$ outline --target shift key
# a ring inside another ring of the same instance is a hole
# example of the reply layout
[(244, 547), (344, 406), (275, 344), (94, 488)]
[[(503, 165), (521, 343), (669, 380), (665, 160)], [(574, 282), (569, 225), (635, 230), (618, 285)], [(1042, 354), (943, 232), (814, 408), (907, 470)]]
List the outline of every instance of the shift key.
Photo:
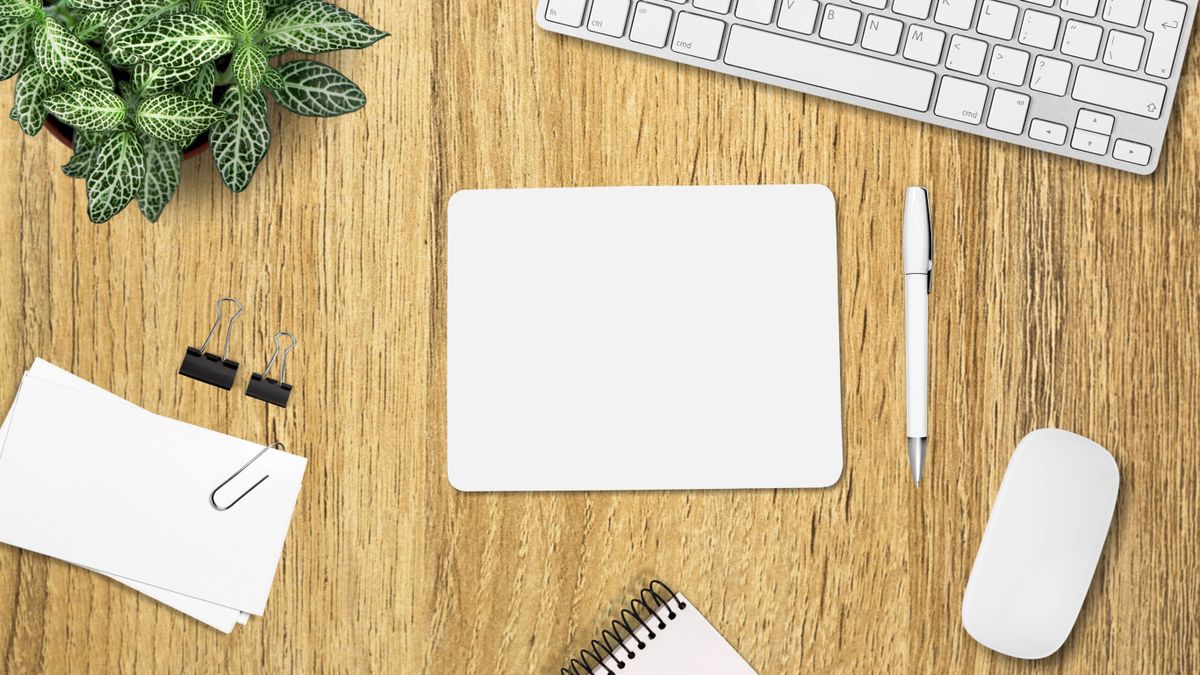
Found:
[(1075, 100), (1081, 101), (1154, 119), (1158, 119), (1161, 115), (1167, 88), (1163, 85), (1081, 65), (1078, 69), (1072, 95)]

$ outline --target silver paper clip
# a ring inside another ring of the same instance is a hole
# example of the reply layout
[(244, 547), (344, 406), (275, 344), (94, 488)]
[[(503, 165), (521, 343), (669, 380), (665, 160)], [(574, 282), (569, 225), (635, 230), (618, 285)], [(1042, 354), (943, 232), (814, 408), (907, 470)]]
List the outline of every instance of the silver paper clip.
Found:
[(216, 493), (237, 477), (268, 450), (274, 448), (274, 449), (285, 450), (283, 442), (276, 442), (262, 448), (258, 453), (245, 464), (214, 489), (210, 495), (210, 503), (213, 508), (218, 511), (227, 511), (248, 495), (252, 491), (269, 478), (269, 474), (262, 477), (249, 488), (229, 504), (225, 506), (218, 506), (216, 499)]

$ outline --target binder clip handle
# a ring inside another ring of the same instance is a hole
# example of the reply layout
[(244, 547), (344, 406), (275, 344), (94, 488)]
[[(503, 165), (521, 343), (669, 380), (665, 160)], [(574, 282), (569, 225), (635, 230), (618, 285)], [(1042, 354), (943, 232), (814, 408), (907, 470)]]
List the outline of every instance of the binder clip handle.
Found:
[(237, 300), (231, 297), (222, 297), (216, 303), (216, 318), (203, 344), (199, 347), (199, 351), (204, 352), (220, 326), (223, 314), (223, 305), (227, 302), (234, 304), (237, 308), (236, 312), (230, 317), (228, 325), (225, 331), (225, 339), (224, 348), (221, 356), (221, 360), (226, 360), (228, 356), (233, 326), (238, 317), (243, 313), (244, 309), (243, 305)]
[[(274, 338), (275, 350), (261, 373), (253, 373), (246, 391), (246, 395), (280, 407), (286, 407), (292, 390), (292, 385), (286, 382), (286, 372), (289, 353), (298, 345), (298, 340), (290, 333), (281, 331), (275, 334)], [(278, 359), (280, 364), (278, 380), (270, 377), (271, 370)], [(291, 341), (285, 348), (281, 344), (281, 340), (284, 336)]]

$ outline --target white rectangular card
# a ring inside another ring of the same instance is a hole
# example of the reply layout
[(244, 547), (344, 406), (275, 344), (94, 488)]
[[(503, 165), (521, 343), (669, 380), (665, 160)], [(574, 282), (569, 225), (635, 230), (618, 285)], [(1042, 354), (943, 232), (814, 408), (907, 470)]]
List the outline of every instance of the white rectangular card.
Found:
[[(236, 609), (221, 606), (114, 575), (105, 575), (225, 633), (230, 633), (237, 623), (244, 623), (248, 615)], [(100, 387), (42, 359), (36, 358), (27, 375), (93, 394), (133, 405)], [(2, 453), (3, 442), (7, 435), (12, 412), (10, 408), (0, 429), (0, 457)], [(137, 407), (148, 415), (154, 414)]]
[(270, 477), (230, 510), (219, 512), (208, 503), (211, 492), (262, 449), (259, 445), (142, 412), (130, 405), (28, 376), (18, 394), (0, 462), (0, 541), (93, 569), (246, 612), (262, 614), (297, 497), (306, 459), (272, 449), (252, 464), (244, 478)]
[(448, 244), (448, 471), (451, 484), (463, 491), (808, 488), (832, 486), (843, 467), (836, 227), (834, 198), (823, 185), (729, 187), (650, 187), (462, 191), (450, 200)]

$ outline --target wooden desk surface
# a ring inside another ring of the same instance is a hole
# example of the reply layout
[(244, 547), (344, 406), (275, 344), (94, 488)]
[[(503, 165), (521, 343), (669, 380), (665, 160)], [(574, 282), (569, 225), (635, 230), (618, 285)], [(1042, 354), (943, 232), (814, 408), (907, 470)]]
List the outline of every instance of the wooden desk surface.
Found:
[[(847, 106), (554, 36), (533, 28), (532, 0), (474, 3), (343, 2), (394, 36), (369, 51), (321, 57), (356, 79), (372, 98), (365, 112), (332, 121), (273, 115), (276, 141), (250, 190), (236, 197), (223, 190), (209, 156), (187, 163), (182, 191), (157, 225), (130, 212), (102, 227), (86, 222), (84, 187), (58, 173), (69, 153), (48, 135), (28, 140), (6, 122), (0, 141), (0, 398), (8, 400), (34, 356), (43, 356), (151, 410), (252, 439), (279, 439), (311, 460), (266, 615), (226, 637), (99, 575), (5, 546), (0, 554), (0, 671), (377, 671), (416, 673), (553, 673), (644, 580), (657, 575), (688, 594), (759, 672), (1184, 673), (1200, 669), (1200, 498), (1200, 388), (1200, 144), (1200, 51), (1193, 48), (1159, 172), (1140, 178)], [(846, 472), (829, 490), (618, 494), (458, 494), (447, 484), (445, 454), (445, 204), (462, 187), (828, 183), (839, 201)], [(1069, 643), (1045, 662), (1026, 663), (992, 654), (967, 637), (959, 621), (961, 595), (991, 503), (1014, 445), (1029, 430), (1052, 425), (1085, 434), (1112, 450), (1123, 472), (1117, 515), (1088, 600)], [(932, 304), (932, 453), (921, 491), (912, 487), (904, 455), (901, 286), (897, 273), (903, 188), (929, 186), (937, 231), (937, 266)], [(274, 330), (297, 333), (294, 404), (284, 412), (175, 376), (184, 348), (208, 330), (213, 299), (227, 292), (247, 302), (233, 352), (247, 367), (260, 368)]]

